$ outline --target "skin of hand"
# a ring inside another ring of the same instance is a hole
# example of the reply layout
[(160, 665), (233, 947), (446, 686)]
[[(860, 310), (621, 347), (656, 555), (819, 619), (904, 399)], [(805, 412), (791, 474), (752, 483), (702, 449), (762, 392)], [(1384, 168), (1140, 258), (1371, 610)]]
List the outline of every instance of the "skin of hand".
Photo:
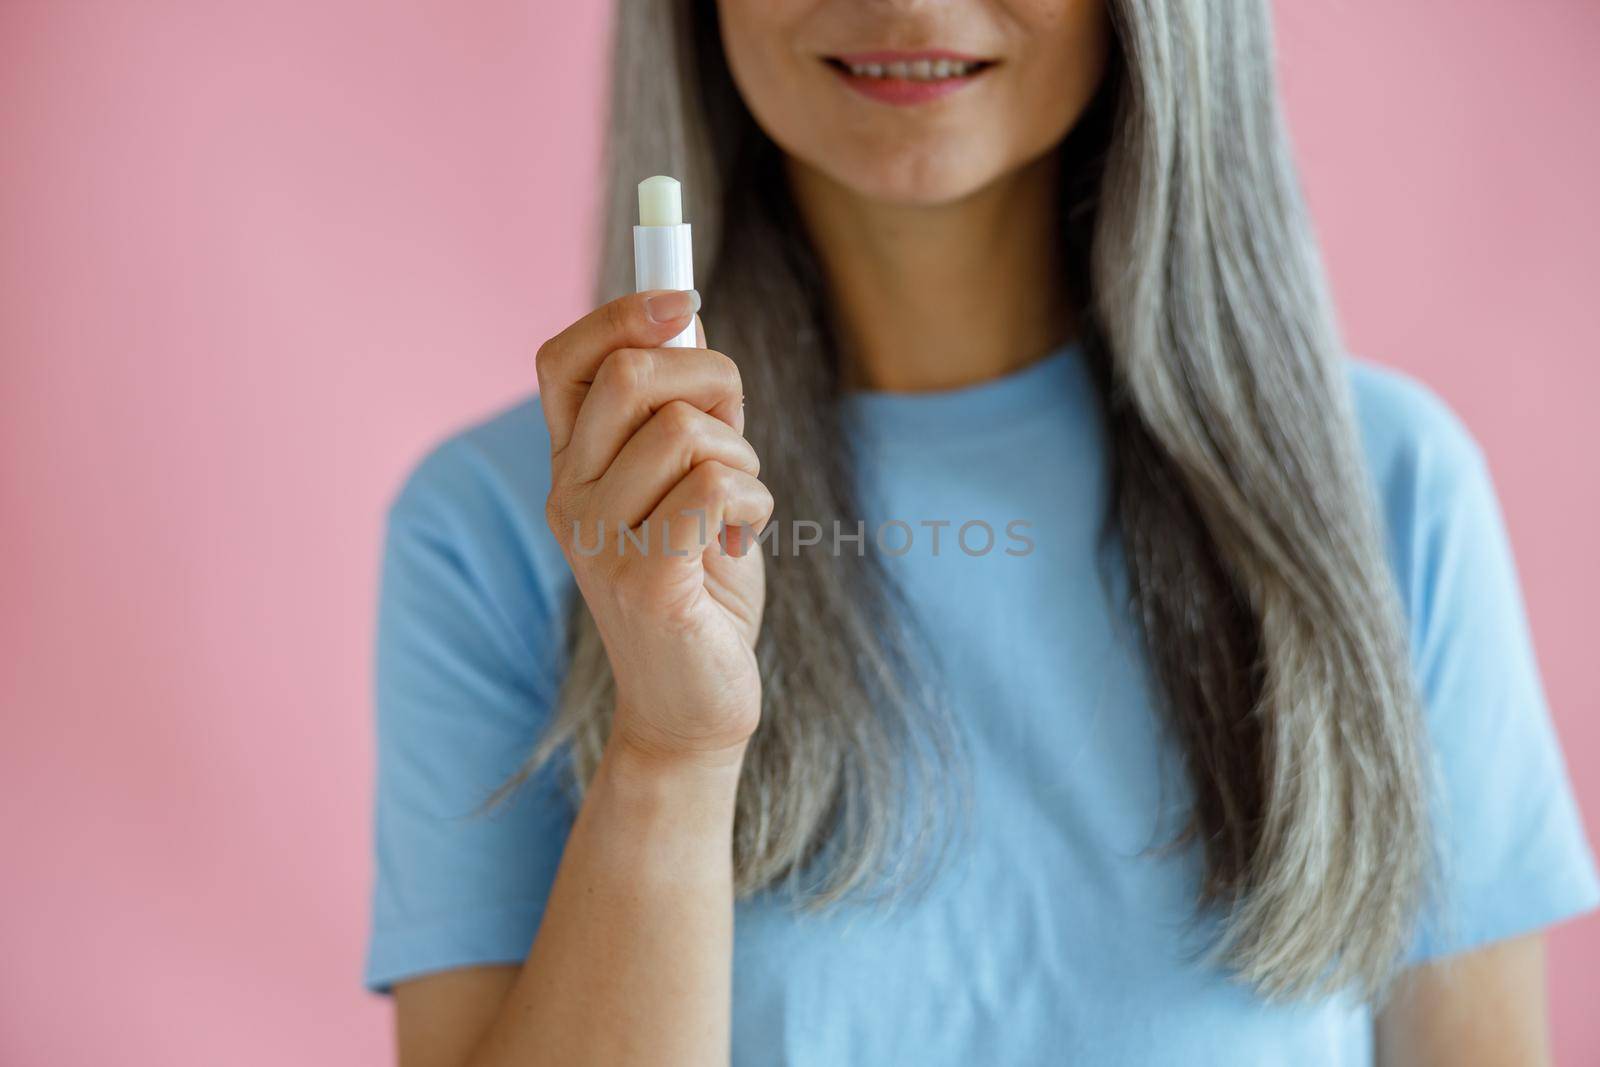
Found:
[(618, 690), (612, 738), (646, 754), (714, 760), (737, 759), (759, 719), (760, 683), (754, 652), (765, 597), (764, 558), (751, 548), (774, 508), (754, 450), (744, 438), (743, 394), (739, 371), (731, 358), (709, 349), (653, 348), (682, 329), (699, 304), (694, 292), (656, 291), (623, 296), (585, 316), (541, 347), (536, 362), (543, 408), (551, 439), (552, 485), (546, 513), (606, 646)]

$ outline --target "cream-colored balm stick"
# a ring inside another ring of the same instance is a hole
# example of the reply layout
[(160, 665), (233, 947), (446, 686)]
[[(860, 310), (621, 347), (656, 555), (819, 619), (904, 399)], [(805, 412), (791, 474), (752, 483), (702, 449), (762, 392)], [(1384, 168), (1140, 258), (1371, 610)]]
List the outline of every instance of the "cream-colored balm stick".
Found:
[[(645, 179), (638, 185), (639, 223), (633, 230), (635, 261), (636, 291), (663, 289), (694, 289), (692, 247), (690, 225), (682, 220), (681, 184), (675, 179), (662, 174)], [(667, 341), (663, 347), (696, 347), (696, 329), (692, 321), (684, 331)]]

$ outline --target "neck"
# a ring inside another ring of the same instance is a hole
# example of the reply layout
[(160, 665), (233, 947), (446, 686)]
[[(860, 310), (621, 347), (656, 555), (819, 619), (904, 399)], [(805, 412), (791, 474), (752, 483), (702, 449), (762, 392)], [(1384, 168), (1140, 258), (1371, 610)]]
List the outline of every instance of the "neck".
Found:
[(839, 335), (844, 381), (850, 386), (899, 392), (957, 388), (1001, 376), (1040, 358), (1073, 333), (1075, 324), (1060, 262), (1057, 159), (1053, 153), (956, 202), (931, 206), (906, 206), (867, 200), (792, 158), (789, 164), (790, 185), (827, 277)]

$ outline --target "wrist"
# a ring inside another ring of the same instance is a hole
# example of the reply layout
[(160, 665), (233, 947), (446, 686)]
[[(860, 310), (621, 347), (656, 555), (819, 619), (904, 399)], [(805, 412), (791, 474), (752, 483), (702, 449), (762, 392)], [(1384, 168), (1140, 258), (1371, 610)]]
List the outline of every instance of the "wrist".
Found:
[(687, 833), (730, 834), (745, 745), (707, 751), (669, 751), (639, 742), (623, 731), (614, 731), (602, 756), (595, 781), (641, 822), (672, 825)]
[(665, 742), (646, 723), (641, 729), (639, 717), (619, 705), (612, 716), (613, 725), (607, 744), (607, 751), (615, 751), (617, 761), (626, 765), (629, 770), (643, 774), (686, 778), (702, 775), (711, 780), (731, 775), (735, 780), (740, 772), (749, 738), (740, 734), (738, 740), (720, 744), (707, 737), (698, 743)]

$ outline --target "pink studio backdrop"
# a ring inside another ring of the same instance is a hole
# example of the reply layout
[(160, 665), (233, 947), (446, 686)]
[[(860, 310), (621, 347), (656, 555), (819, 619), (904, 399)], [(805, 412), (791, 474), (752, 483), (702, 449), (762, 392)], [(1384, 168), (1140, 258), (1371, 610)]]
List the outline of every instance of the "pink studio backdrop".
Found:
[[(0, 4), (0, 767), (0, 894), (0, 1061), (9, 1064), (381, 1064), (391, 1050), (387, 1006), (358, 988), (369, 872), (369, 649), (381, 512), (399, 477), (429, 441), (531, 388), (534, 344), (581, 310), (587, 291), (606, 9), (600, 4), (167, 0), (9, 0)], [(1552, 703), (1590, 828), (1600, 826), (1600, 727), (1592, 622), (1600, 585), (1592, 544), (1600, 513), (1595, 410), (1600, 350), (1600, 122), (1600, 8), (1588, 0), (1433, 3), (1279, 4), (1291, 122), (1353, 349), (1425, 378), (1457, 408), (1487, 449), (1509, 517)], [(1566, 1064), (1599, 1047), (1600, 919), (1563, 927), (1551, 944), (1555, 1030)]]

